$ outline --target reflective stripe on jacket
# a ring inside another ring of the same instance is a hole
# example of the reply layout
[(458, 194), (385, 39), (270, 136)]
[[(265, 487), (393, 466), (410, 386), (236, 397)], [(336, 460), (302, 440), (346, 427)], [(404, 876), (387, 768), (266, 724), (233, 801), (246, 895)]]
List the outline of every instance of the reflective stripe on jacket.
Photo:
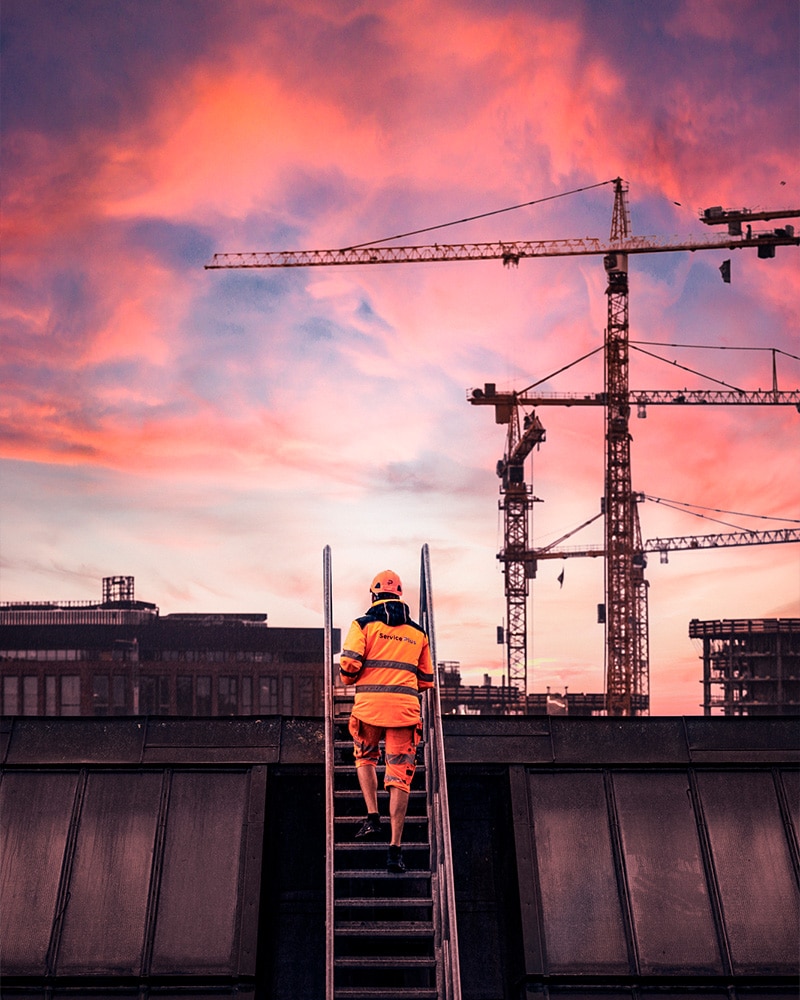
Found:
[(408, 608), (400, 601), (377, 601), (365, 615), (352, 622), (344, 643), (340, 659), (340, 675), (344, 685), (355, 685), (355, 698), (352, 714), (362, 721), (373, 725), (393, 727), (415, 725), (420, 721), (420, 691), (433, 686), (434, 678), (428, 639), (423, 629), (408, 616)]

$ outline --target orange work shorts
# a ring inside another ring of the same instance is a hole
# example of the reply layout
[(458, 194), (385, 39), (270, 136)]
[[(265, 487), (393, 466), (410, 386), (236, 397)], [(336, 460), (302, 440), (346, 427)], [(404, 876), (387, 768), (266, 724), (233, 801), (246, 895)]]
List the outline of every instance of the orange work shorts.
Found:
[(394, 785), (408, 792), (416, 769), (416, 748), (420, 738), (419, 726), (393, 727), (380, 727), (363, 722), (351, 715), (349, 723), (349, 730), (353, 738), (355, 763), (356, 768), (363, 766), (376, 766), (379, 758), (380, 741), (384, 740), (386, 766), (383, 786), (387, 789)]

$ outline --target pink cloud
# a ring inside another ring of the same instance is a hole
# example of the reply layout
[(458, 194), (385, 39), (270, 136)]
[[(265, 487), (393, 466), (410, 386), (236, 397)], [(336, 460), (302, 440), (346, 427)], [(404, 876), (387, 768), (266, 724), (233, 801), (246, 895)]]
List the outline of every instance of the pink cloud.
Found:
[[(774, 29), (777, 5), (682, 3), (668, 23), (656, 8), (624, 30), (598, 5), (558, 8), (393, 3), (335, 5), (320, 3), (236, 8), (214, 44), (189, 48), (145, 88), (159, 98), (50, 132), (43, 114), (3, 137), (11, 152), (4, 190), (4, 457), (19, 460), (19, 483), (46, 469), (48, 495), (70, 493), (78, 524), (82, 476), (136, 510), (134, 538), (100, 513), (69, 537), (52, 522), (38, 552), (42, 566), (59, 554), (100, 566), (95, 546), (143, 560), (170, 601), (240, 602), (256, 590), (283, 616), (314, 617), (318, 545), (333, 540), (340, 555), (343, 608), (363, 604), (363, 566), (411, 558), (413, 579), (418, 543), (435, 542), (441, 599), (441, 654), (475, 670), (503, 670), (492, 628), (504, 613), (495, 465), (506, 438), (490, 410), (469, 407), (463, 390), (489, 382), (521, 388), (600, 346), (608, 315), (601, 259), (522, 261), (517, 271), (490, 262), (247, 274), (204, 273), (193, 240), (220, 250), (273, 249), (274, 234), (320, 249), (439, 223), (624, 175), (629, 181), (634, 228), (706, 234), (695, 218), (699, 207), (796, 203), (796, 130), (777, 82), (740, 55), (769, 52), (769, 69), (786, 80), (798, 64)], [(676, 499), (785, 518), (796, 516), (798, 493), (791, 463), (798, 415), (785, 409), (650, 408), (647, 421), (632, 420), (634, 488)], [(733, 285), (722, 288), (716, 254), (631, 261), (631, 338), (794, 349), (800, 279), (794, 249), (770, 262), (735, 254)], [(603, 473), (603, 413), (541, 409), (548, 438), (533, 460), (536, 540), (550, 541), (598, 509)], [(569, 588), (557, 591), (552, 566), (537, 579), (534, 614), (536, 677), (601, 688), (602, 632), (592, 618), (603, 587), (599, 565), (580, 568), (568, 565)], [(661, 705), (696, 704), (698, 667), (685, 635), (689, 613), (739, 613), (744, 604), (727, 573), (690, 568), (676, 559), (658, 579), (653, 605), (663, 623), (653, 675)], [(426, 235), (413, 242), (608, 235), (613, 197), (611, 187)], [(793, 608), (791, 554), (774, 555), (775, 580), (743, 549), (736, 570), (758, 577), (763, 610)], [(678, 360), (747, 387), (770, 379), (768, 355), (696, 356)], [(646, 357), (632, 354), (632, 385), (648, 388), (695, 385), (700, 379)], [(598, 391), (603, 387), (600, 355), (546, 384), (551, 391)], [(692, 521), (647, 502), (640, 510), (645, 535), (690, 533)], [(38, 539), (49, 514), (45, 504), (17, 532)], [(798, 367), (779, 359), (783, 387), (798, 384)], [(165, 550), (175, 555), (175, 565), (156, 578)], [(125, 70), (135, 82), (145, 65), (132, 58)]]

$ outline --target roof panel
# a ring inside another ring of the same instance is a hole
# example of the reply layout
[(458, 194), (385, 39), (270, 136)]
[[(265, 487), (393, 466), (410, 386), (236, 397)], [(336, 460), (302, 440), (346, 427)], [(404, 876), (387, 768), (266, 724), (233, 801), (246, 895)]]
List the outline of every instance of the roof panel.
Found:
[(606, 764), (619, 763), (688, 763), (688, 757), (683, 720), (676, 717), (632, 717), (608, 719), (604, 718), (564, 718), (550, 717), (555, 760), (559, 764), (578, 763)]
[(800, 770), (785, 769), (780, 772), (780, 776), (784, 791), (788, 810), (793, 829), (795, 844), (800, 843)]
[(532, 773), (528, 775), (529, 799), (534, 828), (546, 952), (546, 971), (553, 973), (593, 974), (615, 972), (628, 973), (629, 964), (620, 906), (607, 812), (603, 775), (596, 773)]
[(612, 777), (641, 972), (649, 974), (664, 974), (678, 968), (692, 974), (718, 974), (723, 971), (687, 773), (663, 773), (621, 772)]
[(44, 971), (57, 899), (63, 860), (78, 779), (77, 772), (51, 773), (12, 772), (4, 774), (0, 786), (0, 814), (3, 820), (0, 828), (0, 938), (2, 942), (2, 971), (6, 974), (37, 974)]
[(734, 971), (738, 974), (790, 974), (797, 972), (798, 932), (800, 925), (800, 902), (796, 880), (772, 774), (763, 771), (699, 772), (697, 778), (712, 851)]
[(95, 974), (135, 975), (139, 974), (146, 930), (145, 924), (163, 775), (156, 773), (116, 773), (100, 772), (90, 774), (87, 781), (69, 883), (69, 902), (65, 912), (57, 969), (60, 975)]
[(685, 717), (684, 722), (692, 761), (700, 763), (706, 760), (735, 762), (741, 760), (750, 763), (757, 761), (795, 761), (799, 760), (796, 723), (786, 719), (765, 717)]
[(153, 974), (185, 973), (189, 968), (196, 974), (234, 974), (237, 964), (235, 953), (243, 829), (248, 788), (247, 772), (186, 772), (175, 773), (172, 783), (152, 965)]
[(32, 764), (126, 763), (140, 760), (145, 730), (143, 719), (130, 718), (109, 720), (74, 718), (31, 719), (15, 718), (6, 763), (13, 766)]
[(282, 719), (278, 717), (259, 718), (212, 718), (192, 719), (156, 718), (148, 719), (145, 746), (148, 752), (160, 747), (169, 752), (185, 748), (230, 748), (245, 749), (267, 747), (277, 750), (280, 744)]

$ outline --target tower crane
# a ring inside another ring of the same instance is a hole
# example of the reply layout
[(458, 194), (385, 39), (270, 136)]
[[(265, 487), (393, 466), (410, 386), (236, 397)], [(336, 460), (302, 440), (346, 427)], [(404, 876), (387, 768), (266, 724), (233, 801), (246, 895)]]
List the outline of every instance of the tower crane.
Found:
[(527, 694), (527, 608), (529, 565), (524, 558), (528, 548), (529, 511), (537, 499), (525, 481), (524, 463), (533, 448), (545, 440), (545, 430), (535, 413), (526, 416), (520, 425), (520, 408), (512, 402), (507, 406), (496, 408), (496, 422), (509, 424), (505, 456), (497, 465), (497, 473), (501, 480), (501, 493), (500, 508), (504, 513), (504, 548), (499, 557), (503, 562), (507, 613), (505, 639), (507, 646), (508, 686), (516, 686)]
[[(610, 240), (590, 238), (417, 246), (364, 245), (340, 249), (293, 251), (264, 251), (215, 254), (206, 269), (271, 268), (498, 259), (506, 266), (516, 266), (523, 258), (602, 255), (607, 275), (608, 325), (605, 334), (605, 387), (603, 403), (606, 415), (605, 526), (606, 588), (606, 708), (609, 715), (628, 715), (635, 711), (633, 694), (647, 689), (646, 617), (646, 586), (642, 568), (634, 563), (634, 552), (642, 546), (631, 486), (628, 369), (628, 256), (642, 253), (756, 248), (760, 257), (773, 257), (777, 246), (800, 246), (792, 226), (754, 234), (749, 226), (745, 234), (665, 240), (631, 235), (626, 185), (617, 177)], [(528, 496), (516, 487), (506, 493), (507, 528), (519, 533), (527, 530)], [(534, 432), (527, 440), (523, 434), (508, 449), (509, 458), (536, 436)], [(518, 618), (525, 605), (514, 592), (514, 613)], [(524, 645), (514, 647), (515, 655), (524, 655)], [(513, 631), (518, 640), (520, 629), (518, 620)], [(507, 565), (517, 567), (517, 559)]]
[[(531, 579), (535, 578), (537, 560), (583, 556), (606, 556), (605, 545), (566, 550), (553, 547), (601, 516), (602, 512), (544, 549), (530, 550), (522, 540), (528, 537), (527, 511), (540, 499), (532, 495), (533, 487), (526, 485), (523, 469), (513, 464), (510, 455), (523, 462), (533, 447), (517, 450), (516, 443), (520, 437), (519, 427), (535, 428), (536, 444), (545, 441), (545, 430), (536, 414), (536, 407), (567, 406), (606, 406), (606, 393), (554, 393), (525, 391), (498, 391), (495, 384), (487, 383), (483, 387), (468, 390), (467, 398), (471, 405), (494, 406), (496, 423), (509, 425), (505, 458), (498, 463), (497, 472), (501, 479), (501, 508), (504, 512), (504, 546), (498, 556), (504, 567), (506, 602), (505, 640), (509, 681), (527, 692), (527, 601)], [(631, 675), (631, 709), (636, 715), (647, 711), (649, 686), (649, 637), (648, 608), (643, 553), (655, 551), (650, 542), (641, 543), (637, 504), (643, 497), (631, 491), (633, 528), (630, 558), (631, 587), (636, 587), (634, 606), (636, 632), (634, 664), (640, 668)], [(636, 407), (639, 416), (644, 416), (648, 405), (792, 405), (800, 411), (800, 390), (779, 390), (776, 382), (771, 390), (722, 389), (714, 390), (628, 390), (629, 409)], [(738, 541), (717, 541), (712, 544), (764, 544), (769, 541), (794, 541), (800, 538), (779, 533), (743, 533)], [(722, 539), (728, 536), (691, 536), (692, 545), (670, 544), (659, 550), (664, 553), (672, 548), (705, 548), (702, 538)], [(533, 407), (532, 412), (525, 414), (524, 407)], [(528, 498), (523, 514), (523, 498)]]

